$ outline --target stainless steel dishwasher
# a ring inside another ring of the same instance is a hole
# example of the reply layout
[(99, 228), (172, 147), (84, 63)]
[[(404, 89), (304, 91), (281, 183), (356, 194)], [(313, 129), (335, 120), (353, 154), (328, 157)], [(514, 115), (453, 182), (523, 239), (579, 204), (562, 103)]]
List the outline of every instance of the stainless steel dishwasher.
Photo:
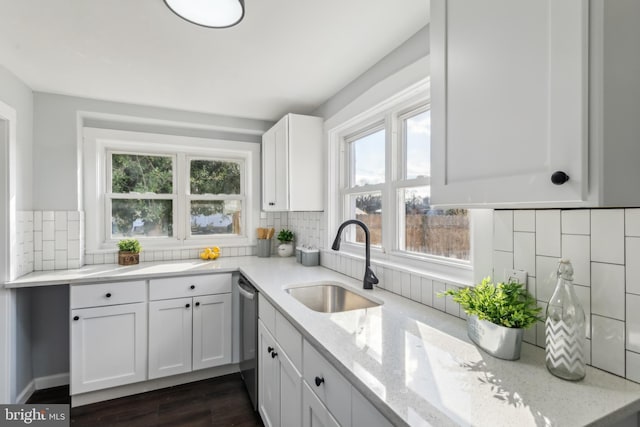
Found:
[(237, 285), (240, 297), (239, 301), (240, 315), (240, 340), (239, 344), (240, 360), (240, 367), (241, 375), (248, 391), (254, 410), (257, 410), (258, 374), (257, 346), (258, 336), (257, 332), (258, 326), (258, 291), (244, 276), (240, 275)]

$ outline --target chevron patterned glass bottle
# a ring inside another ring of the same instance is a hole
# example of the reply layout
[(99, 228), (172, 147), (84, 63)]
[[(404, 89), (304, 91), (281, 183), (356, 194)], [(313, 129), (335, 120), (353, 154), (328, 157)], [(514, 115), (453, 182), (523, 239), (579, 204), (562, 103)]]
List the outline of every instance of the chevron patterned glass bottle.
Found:
[(575, 293), (573, 285), (573, 268), (569, 260), (561, 259), (558, 264), (557, 277), (557, 285), (547, 307), (545, 327), (546, 343), (546, 366), (552, 374), (563, 379), (575, 381), (583, 379), (586, 374), (585, 349), (585, 313)]

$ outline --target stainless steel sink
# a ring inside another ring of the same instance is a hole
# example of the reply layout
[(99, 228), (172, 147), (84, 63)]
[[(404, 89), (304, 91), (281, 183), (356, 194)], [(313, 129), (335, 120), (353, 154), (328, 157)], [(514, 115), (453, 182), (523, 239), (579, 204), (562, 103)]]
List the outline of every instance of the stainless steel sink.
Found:
[(284, 290), (294, 298), (312, 310), (319, 312), (328, 313), (342, 312), (352, 310), (376, 307), (382, 304), (353, 292), (337, 283), (327, 282), (293, 287)]

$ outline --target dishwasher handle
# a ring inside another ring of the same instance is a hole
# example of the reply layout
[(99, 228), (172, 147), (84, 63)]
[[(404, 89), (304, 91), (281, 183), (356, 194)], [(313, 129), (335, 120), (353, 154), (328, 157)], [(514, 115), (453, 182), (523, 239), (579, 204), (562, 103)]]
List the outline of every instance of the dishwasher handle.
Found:
[(252, 290), (247, 290), (243, 284), (242, 278), (238, 283), (237, 286), (240, 295), (252, 301), (255, 297), (255, 290), (251, 291)]

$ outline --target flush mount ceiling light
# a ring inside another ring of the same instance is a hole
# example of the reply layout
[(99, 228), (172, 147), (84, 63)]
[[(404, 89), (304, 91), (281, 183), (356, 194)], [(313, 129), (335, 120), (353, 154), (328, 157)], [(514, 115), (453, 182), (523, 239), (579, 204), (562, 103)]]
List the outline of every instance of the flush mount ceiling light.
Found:
[(164, 0), (165, 4), (177, 15), (183, 19), (195, 24), (211, 28), (227, 28), (238, 24), (242, 19), (244, 15), (244, 0)]

